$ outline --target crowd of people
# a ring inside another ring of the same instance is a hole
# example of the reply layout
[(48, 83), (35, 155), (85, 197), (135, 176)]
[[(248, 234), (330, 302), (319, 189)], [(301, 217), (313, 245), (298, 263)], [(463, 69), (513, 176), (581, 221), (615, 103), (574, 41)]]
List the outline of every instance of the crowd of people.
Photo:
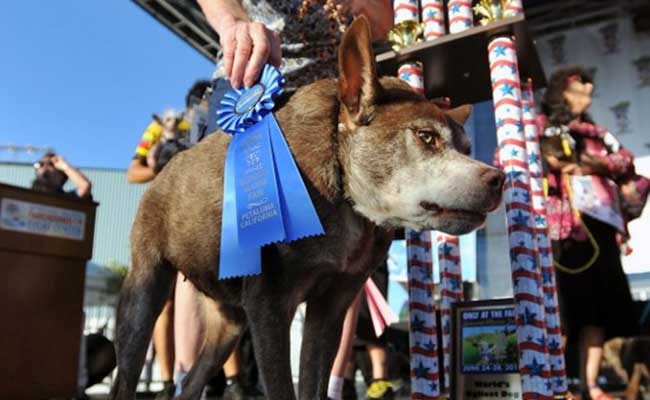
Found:
[[(583, 398), (598, 400), (612, 399), (597, 386), (603, 346), (608, 338), (635, 335), (639, 330), (627, 281), (621, 265), (620, 249), (628, 234), (607, 222), (579, 212), (572, 204), (572, 176), (590, 177), (602, 190), (597, 193), (607, 204), (624, 205), (614, 209), (626, 222), (638, 215), (625, 206), (646, 202), (647, 182), (634, 173), (633, 156), (604, 128), (596, 124), (588, 112), (594, 87), (591, 78), (583, 69), (576, 67), (561, 70), (554, 73), (543, 99), (539, 121), (547, 185), (547, 204), (563, 326), (568, 346), (579, 346), (581, 357), (581, 376)], [(291, 2), (292, 7), (278, 0), (264, 0), (245, 6), (237, 0), (198, 0), (208, 21), (221, 38), (221, 57), (211, 80), (198, 80), (187, 92), (184, 111), (169, 110), (154, 116), (139, 141), (127, 172), (128, 182), (149, 183), (176, 154), (197, 144), (205, 135), (214, 131), (216, 116), (206, 112), (230, 89), (254, 84), (265, 62), (280, 67), (287, 79), (289, 91), (316, 80), (336, 77), (336, 46), (342, 27), (355, 15), (365, 15), (371, 22), (373, 38), (384, 38), (392, 25), (392, 3), (384, 0), (359, 1), (353, 0), (324, 12), (316, 4)], [(164, 387), (156, 399), (171, 399), (181, 391), (183, 378), (197, 361), (205, 334), (207, 316), (201, 306), (201, 293), (179, 273), (175, 287), (155, 325), (153, 341)], [(389, 378), (385, 339), (374, 336), (364, 298), (360, 293), (348, 311), (339, 350), (331, 374), (328, 395), (333, 400), (358, 398), (353, 384), (355, 367), (352, 351), (355, 335), (368, 352), (371, 361), (366, 399), (392, 399), (395, 393)], [(36, 165), (35, 190), (63, 193), (84, 199), (91, 198), (91, 182), (60, 155), (48, 153)], [(251, 344), (243, 340), (224, 365), (223, 399), (246, 399), (262, 396), (261, 385), (256, 379)], [(384, 263), (372, 277), (385, 294), (387, 286), (387, 269)], [(62, 187), (68, 179), (75, 185), (74, 192), (65, 193)], [(89, 385), (107, 373), (105, 368), (88, 379)], [(284, 27), (279, 34), (270, 27)], [(293, 18), (297, 8), (301, 18)], [(613, 201), (621, 195), (621, 202)]]

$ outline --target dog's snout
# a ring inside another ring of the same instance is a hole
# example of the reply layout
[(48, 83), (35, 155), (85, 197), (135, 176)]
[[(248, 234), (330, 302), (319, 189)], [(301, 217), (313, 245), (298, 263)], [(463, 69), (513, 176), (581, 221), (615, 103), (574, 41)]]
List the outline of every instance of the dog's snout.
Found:
[(494, 191), (501, 191), (505, 181), (505, 174), (502, 172), (494, 168), (486, 168), (481, 175), (481, 179), (484, 184), (490, 189)]

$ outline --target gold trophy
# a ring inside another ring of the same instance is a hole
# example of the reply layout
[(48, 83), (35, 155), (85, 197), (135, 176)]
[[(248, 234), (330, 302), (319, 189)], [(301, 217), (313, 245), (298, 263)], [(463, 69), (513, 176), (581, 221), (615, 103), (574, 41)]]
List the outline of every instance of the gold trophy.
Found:
[(396, 52), (403, 48), (414, 44), (423, 41), (423, 37), (424, 29), (421, 23), (411, 20), (406, 20), (394, 25), (388, 35), (388, 40), (393, 44), (392, 47)]
[(515, 16), (515, 12), (508, 9), (513, 0), (481, 0), (473, 7), (474, 13), (481, 17), (482, 17), (479, 22), (482, 26), (509, 17)]

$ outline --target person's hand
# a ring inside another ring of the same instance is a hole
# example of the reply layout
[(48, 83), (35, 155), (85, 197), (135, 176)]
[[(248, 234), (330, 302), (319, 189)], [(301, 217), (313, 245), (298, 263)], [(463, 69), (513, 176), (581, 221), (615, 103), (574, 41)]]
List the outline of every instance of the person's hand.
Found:
[(252, 86), (258, 78), (264, 65), (268, 62), (279, 68), (281, 61), (280, 37), (277, 32), (272, 31), (260, 22), (250, 22), (229, 18), (222, 21), (217, 30), (220, 36), (220, 42), (223, 52), (223, 59), (225, 71), (233, 88), (239, 89), (242, 83), (247, 87)]
[(547, 162), (550, 169), (554, 171), (559, 171), (570, 174), (573, 174), (578, 166), (574, 163), (566, 161), (562, 161), (555, 156), (550, 154), (545, 156)]
[(344, 7), (348, 7), (350, 12), (355, 16), (364, 15), (368, 20), (370, 24), (373, 39), (378, 40), (384, 40), (389, 32), (392, 28), (394, 23), (393, 12), (393, 6), (392, 1), (386, 0), (343, 0), (336, 3)]
[(606, 175), (607, 171), (607, 161), (604, 157), (600, 157), (592, 156), (586, 154), (582, 154), (580, 158), (580, 171), (581, 175)]
[(61, 171), (64, 172), (69, 168), (69, 165), (65, 159), (61, 156), (56, 155), (51, 158), (51, 160), (53, 165), (56, 169)]
[(581, 175), (580, 167), (578, 164), (574, 163), (570, 163), (565, 165), (561, 168), (562, 173), (572, 175)]

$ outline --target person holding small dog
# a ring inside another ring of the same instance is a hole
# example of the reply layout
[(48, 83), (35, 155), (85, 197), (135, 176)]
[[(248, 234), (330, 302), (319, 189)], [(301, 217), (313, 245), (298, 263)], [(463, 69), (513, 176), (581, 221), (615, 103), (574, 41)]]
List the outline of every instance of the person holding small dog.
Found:
[[(540, 116), (541, 136), (540, 140), (546, 168), (547, 207), (549, 230), (556, 270), (559, 302), (563, 329), (569, 344), (578, 342), (581, 359), (581, 381), (584, 399), (607, 400), (613, 399), (601, 390), (597, 382), (603, 354), (603, 344), (608, 338), (630, 336), (639, 330), (628, 283), (621, 264), (618, 237), (627, 235), (613, 221), (618, 219), (630, 220), (629, 208), (619, 208), (617, 199), (626, 200), (620, 188), (629, 184), (643, 183), (645, 178), (635, 175), (632, 154), (620, 145), (617, 139), (602, 127), (595, 124), (587, 112), (591, 102), (594, 87), (590, 76), (579, 66), (559, 70), (553, 74), (542, 102), (542, 111), (544, 115)], [(586, 179), (592, 184), (599, 203), (611, 205), (607, 217), (586, 214), (577, 210), (574, 195), (575, 177)]]

